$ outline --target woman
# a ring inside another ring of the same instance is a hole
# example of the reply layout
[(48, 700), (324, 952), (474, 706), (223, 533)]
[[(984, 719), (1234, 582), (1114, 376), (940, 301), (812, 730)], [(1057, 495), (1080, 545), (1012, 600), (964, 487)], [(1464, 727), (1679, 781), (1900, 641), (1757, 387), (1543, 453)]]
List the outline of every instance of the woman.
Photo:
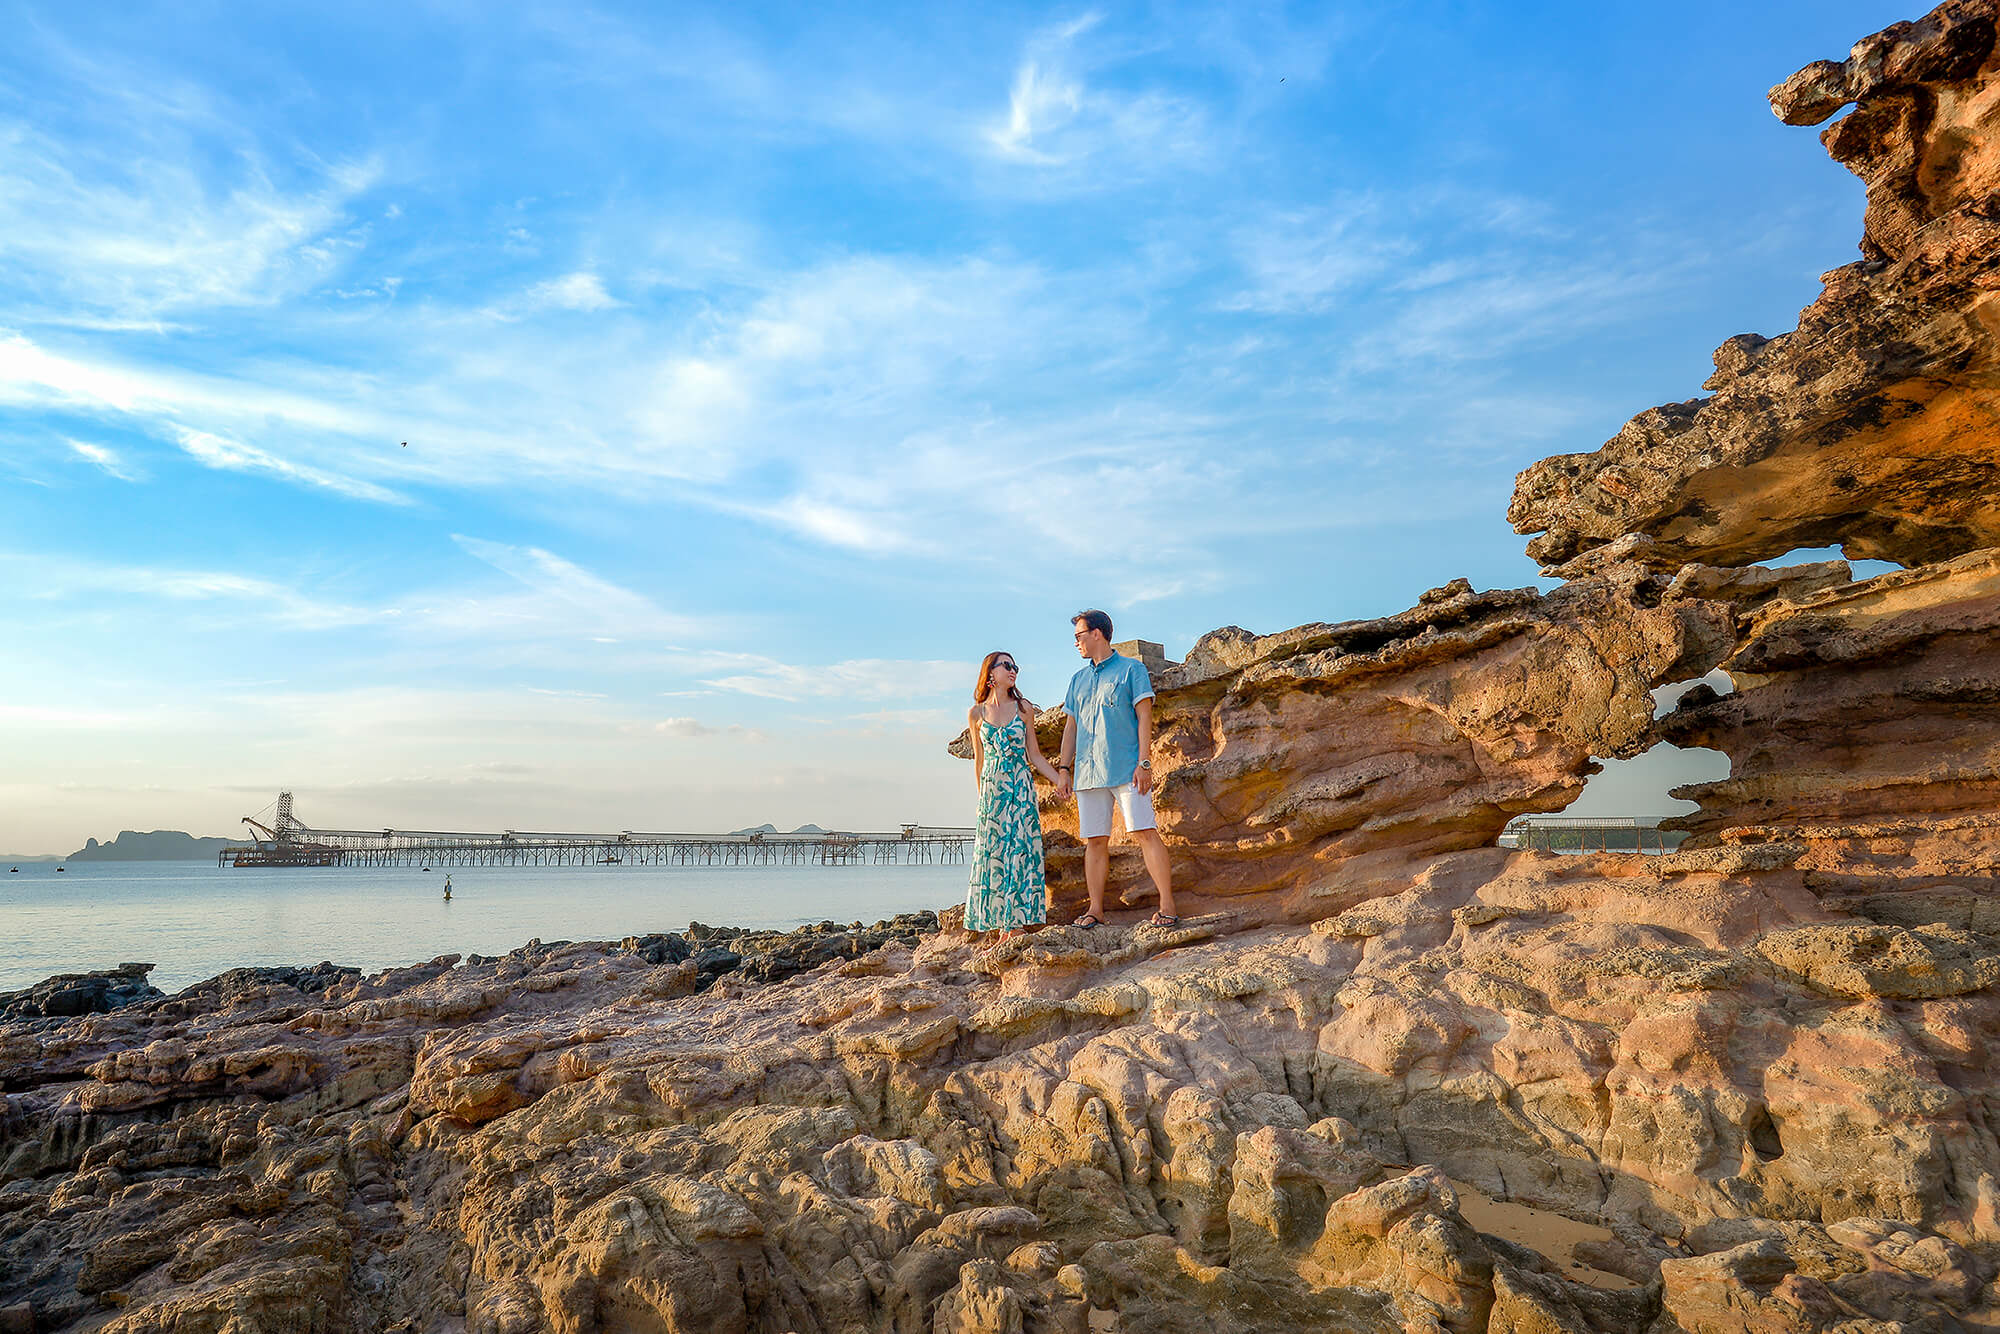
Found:
[(1010, 654), (998, 651), (987, 654), (981, 665), (968, 718), (979, 795), (976, 838), (964, 922), (967, 931), (1001, 930), (1006, 937), (1022, 934), (1023, 928), (1046, 920), (1046, 893), (1042, 836), (1031, 769), (1054, 784), (1058, 776), (1041, 753), (1034, 727), (1035, 708), (1017, 689), (1018, 668)]

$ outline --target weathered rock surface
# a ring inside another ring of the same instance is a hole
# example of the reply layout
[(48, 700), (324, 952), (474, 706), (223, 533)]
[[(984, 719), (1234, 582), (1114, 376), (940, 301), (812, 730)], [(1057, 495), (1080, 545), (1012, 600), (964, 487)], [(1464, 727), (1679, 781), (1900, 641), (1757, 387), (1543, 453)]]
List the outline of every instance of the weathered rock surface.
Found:
[[(1730, 778), (1675, 790), (1704, 809), (1671, 822), (1712, 840), (1719, 830), (1757, 826), (1759, 838), (1845, 844), (1827, 870), (1844, 861), (1863, 874), (1870, 826), (1878, 843), (1925, 840), (1929, 849), (1891, 868), (1903, 880), (1973, 876), (1987, 889), (2000, 888), (2000, 709), (2000, 549), (1773, 603), (1749, 618), (1744, 644), (1724, 666), (1738, 687), (1728, 696), (1698, 685), (1659, 726), (1674, 744), (1719, 749), (1732, 759)], [(1896, 821), (1909, 822), (1903, 838), (1888, 832)]]
[[(1993, 937), (1942, 928), (1879, 930), (1878, 949), (1824, 909), (1798, 872), (1733, 874), (1649, 859), (1518, 854), (1475, 875), (1440, 873), (1315, 923), (1227, 935), (1200, 921), (1177, 931), (1059, 928), (981, 949), (959, 931), (881, 948), (764, 986), (731, 974), (691, 993), (691, 958), (651, 960), (660, 939), (539, 947), (473, 964), (444, 960), (325, 987), (200, 992), (106, 1014), (0, 1025), (0, 1059), (13, 1074), (0, 1131), (0, 1306), (28, 1302), (38, 1329), (1268, 1330), (1697, 1330), (1761, 1310), (1764, 1329), (1814, 1329), (1801, 1310), (1945, 1329), (1994, 1316), (2000, 1148), (1973, 1109), (1994, 1085), (1990, 1038), (2000, 1027)], [(1570, 1254), (1543, 1256), (1468, 1225), (1447, 1179), (1614, 1227), (1637, 1288), (1579, 1284)]]
[(1822, 136), (1829, 153), (1868, 183), (1864, 260), (1834, 271), (1795, 331), (1772, 338), (1742, 334), (1718, 348), (1708, 397), (1648, 410), (1595, 453), (1552, 457), (1522, 472), (1508, 517), (1519, 532), (1538, 532), (1528, 551), (1552, 568), (1632, 533), (1651, 539), (1634, 555), (1670, 567), (1690, 560), (1736, 566), (1794, 550), (1840, 544), (1847, 555), (1916, 564), (2000, 545), (2000, 111), (1995, 5), (1990, 0), (1953, 0), (1916, 24), (1899, 24), (1858, 44), (1846, 63), (1818, 62), (1773, 91), (1772, 105), (1789, 124), (1818, 123), (1851, 103), (1856, 109)]

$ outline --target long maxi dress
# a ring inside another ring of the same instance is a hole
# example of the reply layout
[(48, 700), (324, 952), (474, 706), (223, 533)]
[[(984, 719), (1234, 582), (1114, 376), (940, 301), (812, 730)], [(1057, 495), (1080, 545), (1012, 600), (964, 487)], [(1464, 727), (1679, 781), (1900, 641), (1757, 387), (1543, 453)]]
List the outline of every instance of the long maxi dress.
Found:
[(964, 921), (967, 931), (1010, 929), (1046, 921), (1046, 889), (1043, 841), (1031, 770), (1026, 758), (1025, 723), (1019, 715), (1001, 728), (979, 718), (985, 765), (980, 780), (977, 828)]

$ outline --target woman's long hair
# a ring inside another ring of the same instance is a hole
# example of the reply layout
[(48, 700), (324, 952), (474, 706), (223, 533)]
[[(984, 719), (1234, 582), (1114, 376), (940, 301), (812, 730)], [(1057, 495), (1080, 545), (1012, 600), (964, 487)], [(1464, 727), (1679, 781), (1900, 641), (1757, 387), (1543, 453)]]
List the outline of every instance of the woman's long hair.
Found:
[[(973, 697), (976, 703), (984, 704), (992, 690), (991, 684), (993, 665), (996, 659), (1001, 656), (1013, 657), (1012, 653), (1002, 650), (995, 650), (986, 655), (980, 666)], [(1025, 697), (1021, 694), (1017, 685), (1009, 688), (1010, 697), (1019, 705), (1025, 704)]]

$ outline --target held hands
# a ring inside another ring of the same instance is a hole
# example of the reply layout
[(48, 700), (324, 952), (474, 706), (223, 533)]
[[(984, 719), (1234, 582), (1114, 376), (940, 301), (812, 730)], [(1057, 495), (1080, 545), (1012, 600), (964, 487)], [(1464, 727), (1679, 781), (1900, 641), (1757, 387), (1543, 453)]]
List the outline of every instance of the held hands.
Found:
[(1153, 784), (1153, 774), (1151, 769), (1146, 767), (1139, 767), (1135, 769), (1132, 781), (1134, 789), (1139, 795), (1149, 795)]
[(1072, 796), (1072, 783), (1068, 769), (1056, 769), (1054, 780), (1055, 786), (1054, 796), (1057, 801), (1066, 801)]

